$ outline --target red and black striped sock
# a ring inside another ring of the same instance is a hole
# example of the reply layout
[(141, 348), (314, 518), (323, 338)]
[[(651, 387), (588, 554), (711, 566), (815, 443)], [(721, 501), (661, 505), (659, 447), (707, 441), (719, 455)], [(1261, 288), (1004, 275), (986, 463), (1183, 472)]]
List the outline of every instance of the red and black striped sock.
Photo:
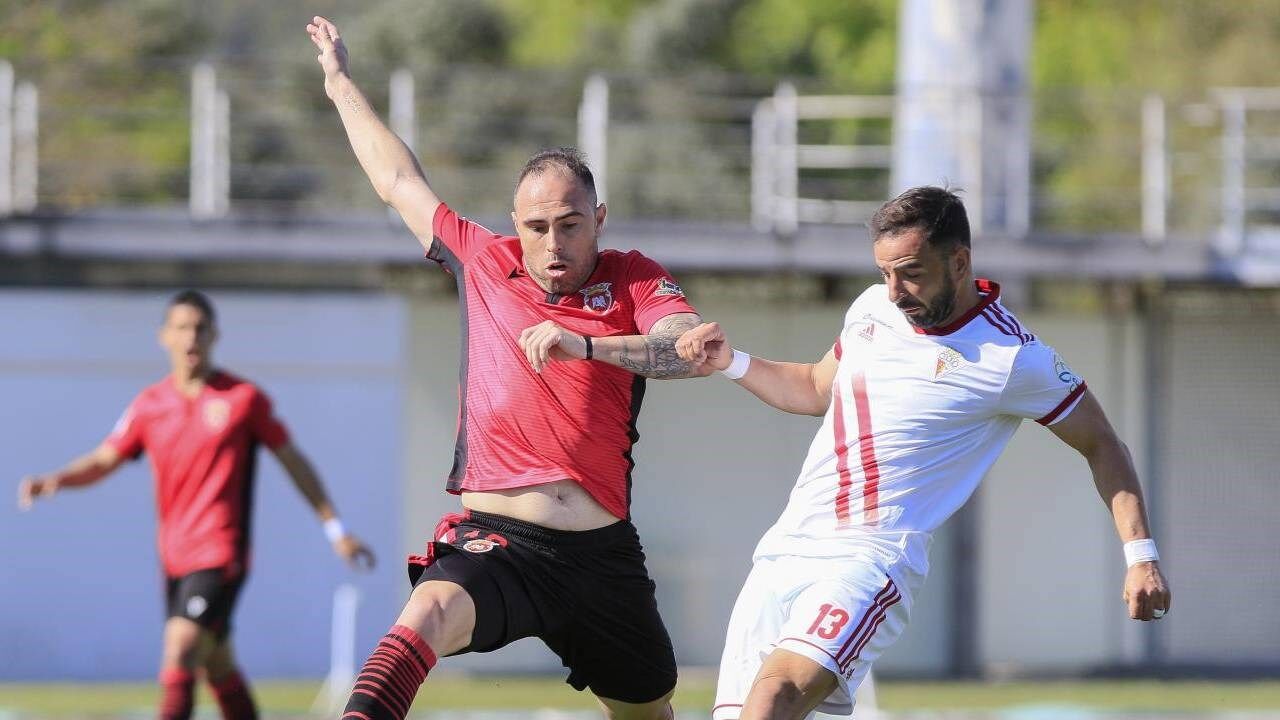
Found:
[(210, 685), (221, 710), (224, 720), (257, 720), (258, 714), (249, 686), (238, 670), (233, 671), (217, 681), (210, 680)]
[(162, 670), (159, 677), (162, 692), (159, 711), (159, 720), (189, 720), (192, 714), (193, 706), (194, 675), (189, 671), (179, 667), (171, 667)]
[(405, 626), (394, 625), (381, 641), (360, 672), (343, 715), (343, 720), (403, 720), (407, 714), (417, 691), (436, 662), (436, 655), (415, 631)]

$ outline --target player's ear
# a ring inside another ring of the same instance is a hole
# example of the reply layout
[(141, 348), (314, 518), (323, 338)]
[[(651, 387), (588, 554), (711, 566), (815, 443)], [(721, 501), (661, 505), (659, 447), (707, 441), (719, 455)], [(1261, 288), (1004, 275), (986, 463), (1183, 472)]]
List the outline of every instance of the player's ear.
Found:
[(597, 233), (598, 233), (603, 229), (607, 213), (607, 209), (605, 203), (599, 203), (595, 210), (595, 221)]
[(949, 262), (954, 275), (958, 277), (964, 277), (971, 271), (971, 249), (962, 245), (957, 245), (953, 251)]

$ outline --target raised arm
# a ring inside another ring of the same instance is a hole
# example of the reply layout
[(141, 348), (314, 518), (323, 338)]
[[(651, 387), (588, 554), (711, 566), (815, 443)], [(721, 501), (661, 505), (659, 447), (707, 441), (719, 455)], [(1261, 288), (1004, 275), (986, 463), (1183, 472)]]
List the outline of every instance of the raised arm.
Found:
[(685, 332), (678, 342), (678, 350), (682, 358), (708, 370), (728, 370), (733, 363), (736, 352), (739, 366), (734, 374), (743, 373), (734, 380), (770, 406), (789, 413), (816, 416), (824, 416), (830, 404), (832, 383), (839, 363), (832, 348), (819, 361), (812, 363), (779, 362), (755, 357), (733, 350), (722, 327), (712, 321)]
[[(1122, 542), (1151, 539), (1151, 535), (1141, 487), (1128, 450), (1113, 430), (1100, 405), (1090, 391), (1086, 390), (1077, 407), (1064, 419), (1050, 426), (1054, 434), (1080, 453), (1088, 462), (1097, 491), (1112, 514), (1116, 530)], [(1171, 601), (1169, 588), (1156, 560), (1136, 562), (1128, 568), (1124, 585), (1123, 595), (1131, 618), (1142, 620), (1158, 619), (1169, 609)]]
[(307, 26), (308, 35), (321, 52), (317, 59), (323, 70), (325, 91), (337, 109), (353, 151), (379, 197), (396, 210), (425, 249), (429, 249), (432, 242), (432, 221), (440, 201), (431, 189), (419, 164), (411, 151), (380, 119), (363, 93), (352, 80), (348, 71), (348, 53), (335, 25), (324, 17), (316, 16)]
[(18, 504), (20, 509), (25, 510), (29, 509), (36, 499), (51, 497), (64, 487), (84, 487), (100, 481), (120, 466), (124, 459), (115, 448), (104, 442), (90, 452), (75, 459), (61, 469), (51, 473), (26, 477), (20, 482), (18, 490)]
[(292, 443), (286, 442), (272, 450), (299, 491), (313, 508), (320, 520), (324, 523), (325, 531), (336, 553), (354, 567), (372, 568), (375, 556), (364, 543), (343, 528), (320, 480), (312, 465)]

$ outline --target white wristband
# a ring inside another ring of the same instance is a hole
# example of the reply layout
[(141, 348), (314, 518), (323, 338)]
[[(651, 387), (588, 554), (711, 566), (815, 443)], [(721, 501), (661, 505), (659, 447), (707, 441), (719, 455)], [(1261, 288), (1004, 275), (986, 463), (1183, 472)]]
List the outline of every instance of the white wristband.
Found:
[(742, 378), (748, 371), (752, 358), (750, 354), (734, 349), (732, 351), (732, 358), (729, 366), (720, 372), (726, 377), (732, 380), (737, 380)]
[(1127, 566), (1130, 567), (1140, 562), (1159, 561), (1159, 556), (1153, 539), (1140, 539), (1131, 541), (1125, 543), (1123, 548)]
[(323, 531), (329, 542), (334, 543), (345, 537), (347, 533), (340, 519), (335, 516), (323, 521)]

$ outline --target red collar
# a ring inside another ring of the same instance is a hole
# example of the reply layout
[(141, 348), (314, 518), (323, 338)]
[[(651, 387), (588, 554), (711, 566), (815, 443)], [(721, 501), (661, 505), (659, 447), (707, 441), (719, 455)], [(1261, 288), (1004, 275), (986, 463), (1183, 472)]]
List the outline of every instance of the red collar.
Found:
[(978, 303), (963, 315), (948, 325), (932, 328), (920, 328), (912, 326), (917, 334), (928, 335), (948, 335), (960, 329), (976, 317), (986, 308), (996, 301), (999, 295), (1000, 289), (998, 284), (987, 279), (980, 278), (975, 280), (975, 286), (982, 295)]

